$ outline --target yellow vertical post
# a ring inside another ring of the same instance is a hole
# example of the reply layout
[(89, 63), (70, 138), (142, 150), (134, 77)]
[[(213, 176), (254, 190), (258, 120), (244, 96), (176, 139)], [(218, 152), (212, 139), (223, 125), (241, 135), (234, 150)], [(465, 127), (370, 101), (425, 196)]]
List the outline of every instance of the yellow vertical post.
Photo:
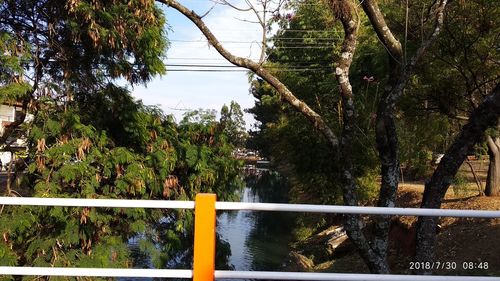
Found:
[(215, 194), (205, 194), (201, 193), (196, 195), (195, 208), (194, 252), (193, 271), (193, 281), (214, 281), (215, 261), (215, 256), (216, 212), (215, 208), (216, 196)]

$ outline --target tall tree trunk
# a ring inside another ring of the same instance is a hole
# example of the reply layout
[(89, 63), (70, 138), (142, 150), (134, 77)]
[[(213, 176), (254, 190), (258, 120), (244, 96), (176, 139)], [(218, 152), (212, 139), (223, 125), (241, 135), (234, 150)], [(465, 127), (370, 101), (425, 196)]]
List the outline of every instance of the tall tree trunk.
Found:
[[(485, 195), (488, 196), (500, 196), (500, 137), (496, 136), (497, 137), (487, 136), (487, 141), (489, 158), (489, 165), (487, 178), (486, 182)], [(496, 128), (500, 129), (500, 121)]]
[[(342, 159), (341, 175), (344, 205), (357, 206), (358, 202), (356, 191), (357, 187), (354, 171), (353, 150), (353, 145), (355, 137), (356, 119), (356, 110), (354, 100), (354, 95), (349, 78), (349, 71), (356, 48), (357, 42), (358, 19), (353, 16), (356, 14), (354, 4), (347, 0), (340, 1), (336, 0), (330, 0), (328, 3), (333, 13), (342, 23), (345, 34), (341, 50), (341, 55), (336, 68), (336, 76), (339, 86), (342, 100), (343, 128), (340, 140), (340, 148), (339, 159)], [(360, 216), (351, 214), (345, 216), (344, 226), (348, 235), (371, 272), (385, 274), (389, 273), (389, 267), (385, 256), (381, 256), (375, 249), (366, 237), (362, 230), (362, 220)]]
[[(492, 94), (485, 98), (479, 107), (474, 110), (468, 122), (463, 128), (450, 147), (434, 172), (430, 180), (426, 183), (421, 208), (440, 208), (442, 200), (452, 181), (466, 157), (471, 148), (483, 138), (486, 129), (496, 124), (500, 115), (500, 85), (497, 84)], [(419, 217), (417, 224), (417, 241), (416, 262), (431, 262), (434, 260), (436, 240), (436, 230), (438, 219), (437, 217)], [(417, 271), (417, 273), (424, 274), (431, 274), (431, 270), (422, 269)]]
[[(376, 129), (376, 138), (377, 148), (381, 165), (381, 175), (382, 181), (377, 206), (382, 207), (394, 207), (399, 179), (399, 149), (396, 126), (394, 118), (394, 113), (395, 105), (399, 98), (403, 95), (406, 84), (415, 69), (417, 63), (430, 45), (432, 44), (439, 34), (444, 21), (444, 11), (447, 4), (447, 0), (440, 0), (437, 6), (437, 11), (434, 29), (432, 33), (420, 46), (411, 58), (407, 64), (405, 61), (402, 45), (390, 30), (380, 9), (376, 0), (360, 0), (361, 4), (373, 27), (379, 39), (384, 46), (389, 56), (389, 80), (384, 90), (384, 94), (379, 104), (377, 112)], [(373, 247), (374, 251), (385, 259), (387, 257), (388, 245), (388, 235), (390, 224), (390, 216), (380, 216), (376, 218), (374, 230)]]
[[(379, 104), (377, 109), (376, 126), (376, 141), (381, 167), (381, 186), (377, 206), (382, 207), (394, 207), (399, 179), (399, 150), (397, 134), (394, 116), (395, 103), (405, 85), (403, 59), (403, 51), (402, 46), (388, 27), (376, 1), (370, 0), (362, 1), (362, 7), (369, 18), (379, 38), (386, 48), (388, 55), (390, 72), (387, 84), (384, 88), (384, 93)], [(387, 258), (388, 244), (388, 238), (390, 223), (390, 216), (377, 216), (375, 219), (373, 245), (374, 251), (379, 255), (385, 259)]]

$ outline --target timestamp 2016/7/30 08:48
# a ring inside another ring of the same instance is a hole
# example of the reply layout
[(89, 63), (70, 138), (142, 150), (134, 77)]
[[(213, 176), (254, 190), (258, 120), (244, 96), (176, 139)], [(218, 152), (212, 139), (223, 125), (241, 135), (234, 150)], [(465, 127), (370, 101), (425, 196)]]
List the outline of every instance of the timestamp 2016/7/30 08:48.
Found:
[(455, 270), (459, 269), (464, 270), (488, 270), (489, 266), (488, 262), (482, 261), (477, 262), (469, 261), (460, 262), (450, 261), (416, 262), (409, 262), (409, 270), (418, 270), (422, 269), (429, 270), (437, 269), (450, 270)]

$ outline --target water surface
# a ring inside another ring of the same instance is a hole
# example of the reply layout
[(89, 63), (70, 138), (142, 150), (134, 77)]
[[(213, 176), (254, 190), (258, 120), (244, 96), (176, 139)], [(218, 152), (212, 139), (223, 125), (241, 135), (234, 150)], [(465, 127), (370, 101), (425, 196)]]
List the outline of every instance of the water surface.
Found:
[[(291, 240), (291, 230), (294, 219), (294, 214), (278, 212), (234, 211), (219, 212), (217, 214), (217, 232), (221, 240), (225, 241), (226, 246), (230, 247), (230, 254), (226, 265), (220, 265), (216, 269), (227, 269), (243, 271), (279, 271), (289, 252), (289, 244)], [(240, 202), (260, 202), (287, 203), (286, 194), (287, 188), (283, 187), (283, 182), (275, 179), (275, 175), (270, 174), (249, 183), (240, 193)], [(148, 255), (140, 252), (138, 245), (142, 237), (137, 237), (129, 241), (129, 245), (136, 268), (152, 268), (151, 260)], [(150, 278), (119, 278), (118, 281), (137, 281), (154, 280)], [(222, 252), (223, 247), (219, 245), (217, 249)], [(217, 264), (224, 263), (224, 260), (219, 260)], [(230, 281), (238, 281), (236, 280), (223, 279)], [(172, 268), (169, 263), (168, 268)]]
[[(231, 250), (231, 254), (229, 258), (229, 263), (235, 270), (250, 271), (278, 271), (288, 255), (291, 236), (291, 226), (294, 218), (289, 213), (269, 212), (241, 211), (230, 211), (219, 214), (217, 221), (217, 231), (221, 238), (229, 243)], [(241, 202), (262, 202), (255, 190), (248, 187), (243, 190)]]

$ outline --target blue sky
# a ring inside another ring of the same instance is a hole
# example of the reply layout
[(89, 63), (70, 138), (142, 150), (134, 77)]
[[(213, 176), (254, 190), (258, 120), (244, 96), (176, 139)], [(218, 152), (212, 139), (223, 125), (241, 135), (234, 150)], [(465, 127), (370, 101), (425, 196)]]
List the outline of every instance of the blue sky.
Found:
[[(173, 114), (179, 122), (185, 109), (194, 109), (203, 108), (220, 110), (223, 104), (228, 104), (233, 100), (237, 101), (243, 108), (253, 107), (254, 99), (249, 93), (248, 75), (245, 71), (237, 72), (169, 72), (168, 69), (186, 69), (181, 67), (167, 66), (167, 74), (162, 77), (158, 77), (153, 80), (145, 87), (137, 86), (132, 90), (135, 97), (142, 100), (146, 105), (158, 105), (168, 114)], [(205, 64), (230, 65), (213, 48), (208, 46), (204, 37), (195, 25), (174, 9), (163, 6), (169, 27), (168, 38), (171, 42), (167, 55), (166, 64)], [(252, 58), (258, 58), (260, 51), (259, 45), (251, 42), (260, 40), (261, 32), (258, 24), (246, 22), (239, 19), (253, 19), (252, 14), (240, 12), (226, 6), (218, 5), (203, 19), (220, 41), (230, 41), (223, 45), (237, 55)], [(213, 2), (206, 0), (185, 0), (180, 3), (202, 15), (211, 8)], [(254, 121), (250, 114), (244, 114), (248, 129)]]

